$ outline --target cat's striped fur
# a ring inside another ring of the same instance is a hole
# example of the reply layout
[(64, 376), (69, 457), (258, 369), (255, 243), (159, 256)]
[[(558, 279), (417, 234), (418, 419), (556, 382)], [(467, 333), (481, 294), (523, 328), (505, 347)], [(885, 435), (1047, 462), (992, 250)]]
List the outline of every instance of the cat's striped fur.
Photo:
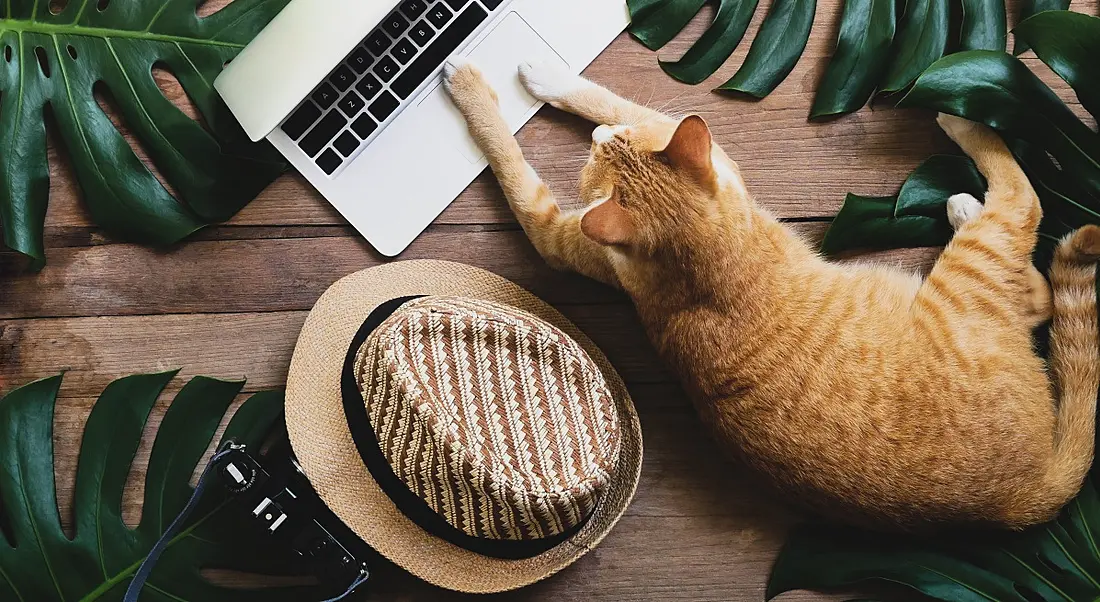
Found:
[[(1031, 262), (1041, 210), (1033, 189), (1000, 138), (988, 128), (943, 116), (940, 125), (975, 161), (989, 182), (984, 208), (965, 194), (950, 199), (950, 215), (958, 231), (926, 279), (887, 266), (831, 264), (751, 200), (735, 163), (713, 142), (707, 125), (697, 117), (676, 120), (627, 101), (590, 82), (549, 67), (524, 67), (520, 72), (530, 92), (553, 105), (603, 125), (594, 134), (592, 156), (581, 177), (582, 211), (564, 212), (529, 165), (496, 108), (494, 94), (473, 66), (450, 64), (446, 83), (490, 162), (519, 221), (540, 253), (557, 268), (572, 269), (623, 289), (632, 297), (653, 344), (681, 377), (705, 422), (735, 455), (810, 506), (838, 519), (878, 527), (912, 529), (947, 523), (973, 523), (1020, 528), (1050, 519), (1078, 491), (1092, 460), (1099, 372), (1094, 263), (1100, 255), (1100, 228), (1086, 227), (1061, 243), (1052, 268), (1053, 293)], [(1053, 310), (1052, 385), (1043, 361), (1032, 349), (1032, 328), (1050, 317)]]

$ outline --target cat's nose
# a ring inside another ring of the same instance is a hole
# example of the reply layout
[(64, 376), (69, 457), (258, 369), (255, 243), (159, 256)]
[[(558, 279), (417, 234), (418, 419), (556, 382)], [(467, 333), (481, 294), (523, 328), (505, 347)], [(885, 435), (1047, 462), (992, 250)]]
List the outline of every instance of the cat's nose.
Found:
[(594, 143), (599, 144), (607, 143), (614, 139), (615, 135), (615, 131), (611, 126), (605, 125), (601, 125), (594, 130), (592, 137)]

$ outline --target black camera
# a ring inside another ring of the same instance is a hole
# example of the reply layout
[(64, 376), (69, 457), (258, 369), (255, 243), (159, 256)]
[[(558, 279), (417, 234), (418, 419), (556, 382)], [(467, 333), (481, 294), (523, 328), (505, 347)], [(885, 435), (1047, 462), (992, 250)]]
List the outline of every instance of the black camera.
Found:
[(230, 441), (222, 449), (215, 469), (220, 482), (230, 495), (232, 503), (259, 537), (269, 538), (278, 545), (291, 549), (322, 583), (331, 584), (344, 588), (344, 594), (334, 600), (342, 599), (365, 583), (370, 575), (365, 561), (366, 545), (331, 512), (316, 493), (289, 450), (285, 454), (270, 453), (262, 458), (253, 455), (243, 446)]

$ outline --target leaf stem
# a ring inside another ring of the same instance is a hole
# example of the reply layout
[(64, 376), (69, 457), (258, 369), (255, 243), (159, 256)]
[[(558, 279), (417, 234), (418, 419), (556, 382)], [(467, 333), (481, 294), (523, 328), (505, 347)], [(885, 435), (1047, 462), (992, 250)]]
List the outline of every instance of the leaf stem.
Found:
[(173, 43), (182, 43), (209, 46), (216, 46), (237, 49), (243, 48), (244, 44), (205, 39), (108, 28), (90, 27), (68, 24), (60, 24), (35, 22), (7, 18), (0, 20), (0, 26), (9, 29), (20, 32), (39, 33), (53, 36), (58, 34), (105, 38), (135, 39)]

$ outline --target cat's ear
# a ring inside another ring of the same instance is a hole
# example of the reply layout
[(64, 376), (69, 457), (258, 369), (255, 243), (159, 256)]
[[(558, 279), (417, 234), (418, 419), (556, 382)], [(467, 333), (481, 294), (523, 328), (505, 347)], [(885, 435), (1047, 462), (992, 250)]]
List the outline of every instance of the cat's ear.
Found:
[(701, 117), (695, 115), (691, 115), (682, 120), (668, 145), (662, 153), (671, 165), (677, 169), (688, 173), (702, 182), (711, 182), (716, 178), (712, 158), (712, 137), (709, 127)]
[(590, 239), (599, 244), (607, 246), (628, 244), (632, 239), (634, 232), (633, 220), (619, 202), (617, 193), (613, 193), (610, 198), (591, 206), (582, 217), (580, 226), (583, 234)]

